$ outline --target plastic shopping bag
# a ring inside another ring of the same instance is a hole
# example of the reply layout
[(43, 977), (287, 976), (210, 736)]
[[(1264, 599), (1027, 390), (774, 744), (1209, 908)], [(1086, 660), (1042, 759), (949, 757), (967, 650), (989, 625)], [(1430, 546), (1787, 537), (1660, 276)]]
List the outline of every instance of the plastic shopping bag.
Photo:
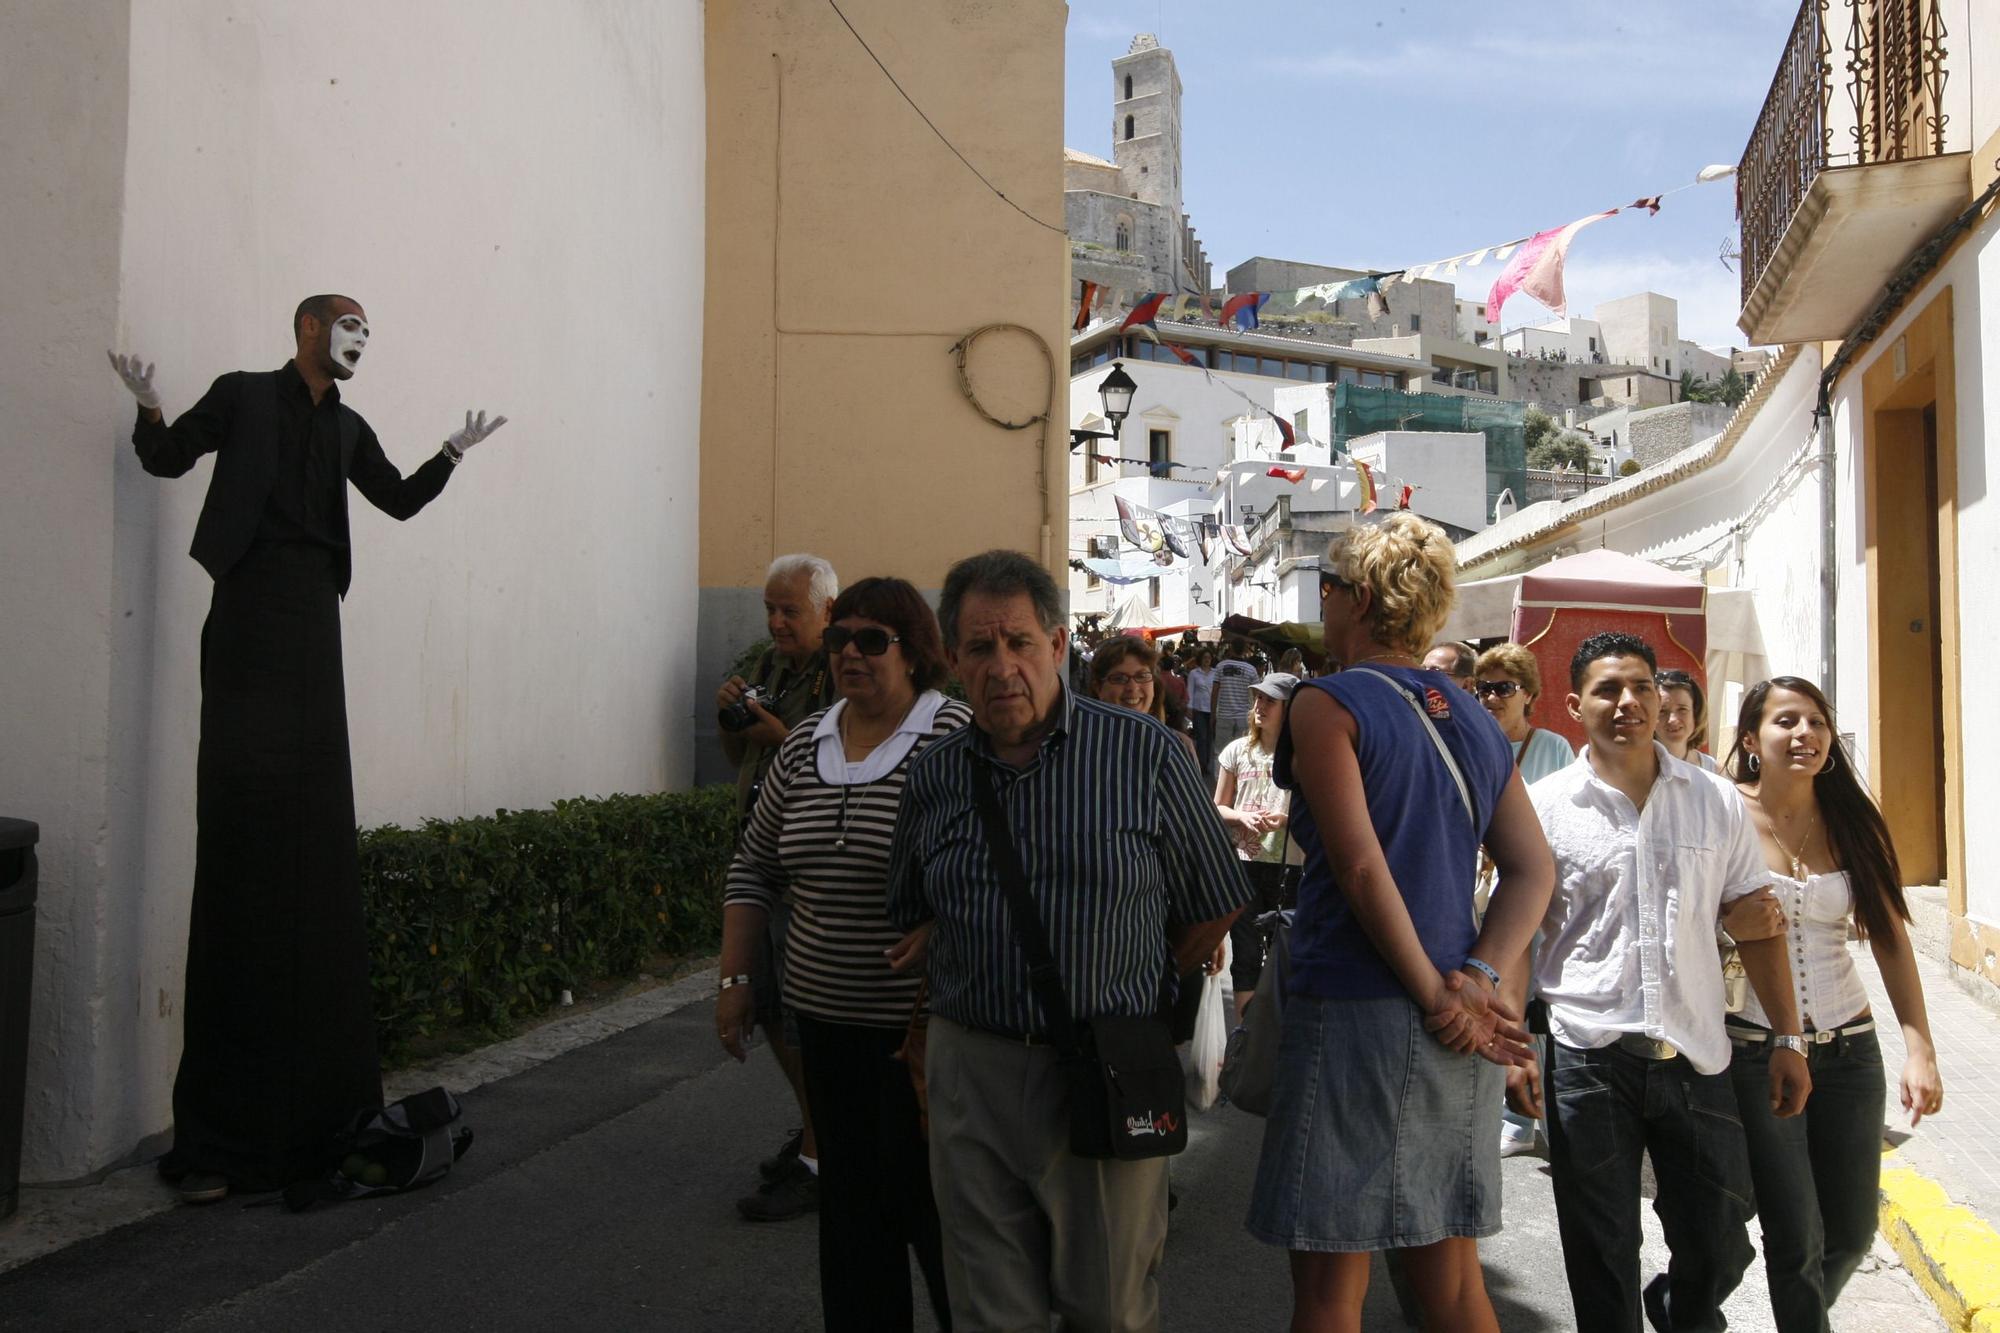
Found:
[(1223, 988), (1224, 978), (1220, 972), (1204, 978), (1202, 997), (1191, 1040), (1187, 1095), (1189, 1103), (1196, 1109), (1207, 1110), (1217, 1102), (1220, 1089), (1219, 1081), (1229, 1032), (1229, 1016)]

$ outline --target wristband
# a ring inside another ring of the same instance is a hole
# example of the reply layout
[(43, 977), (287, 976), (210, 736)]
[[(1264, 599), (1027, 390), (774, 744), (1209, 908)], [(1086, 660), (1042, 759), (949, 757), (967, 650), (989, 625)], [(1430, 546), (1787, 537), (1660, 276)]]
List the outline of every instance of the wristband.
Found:
[(1491, 982), (1497, 992), (1501, 985), (1501, 978), (1497, 970), (1484, 961), (1475, 957), (1468, 957), (1462, 965), (1466, 968), (1470, 968), (1484, 974)]
[(455, 467), (461, 463), (464, 455), (462, 450), (455, 448), (448, 439), (442, 446), (442, 452), (450, 464)]
[(752, 977), (747, 974), (739, 974), (722, 978), (719, 985), (719, 991), (726, 991), (734, 987), (752, 984)]

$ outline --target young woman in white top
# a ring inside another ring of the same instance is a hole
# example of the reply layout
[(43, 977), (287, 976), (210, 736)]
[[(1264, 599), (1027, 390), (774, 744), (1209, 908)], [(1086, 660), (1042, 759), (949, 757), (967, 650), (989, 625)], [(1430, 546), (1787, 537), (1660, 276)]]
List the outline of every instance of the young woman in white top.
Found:
[[(1241, 859), (1250, 862), (1282, 866), (1290, 843), (1285, 833), (1291, 793), (1275, 784), (1273, 773), (1275, 751), (1287, 705), (1299, 683), (1298, 675), (1274, 671), (1254, 686), (1247, 734), (1229, 743), (1218, 758), (1214, 802)], [(1265, 949), (1257, 918), (1262, 913), (1292, 905), (1278, 901), (1276, 879), (1252, 875), (1260, 900), (1236, 919), (1229, 934), (1233, 950), (1231, 973), (1236, 1015), (1240, 1021), (1261, 975)]]
[(1759, 832), (1782, 920), (1756, 894), (1724, 908), (1722, 930), (1740, 940), (1785, 933), (1798, 1010), (1808, 1041), (1813, 1090), (1802, 1115), (1773, 1119), (1765, 1070), (1771, 1047), (1764, 1011), (1754, 996), (1726, 1023), (1732, 1039), (1731, 1071), (1749, 1147), (1773, 1311), (1781, 1333), (1824, 1333), (1828, 1312), (1872, 1243), (1876, 1228), (1885, 1074), (1868, 998), (1847, 945), (1850, 915), (1870, 945), (1902, 1031), (1907, 1058), (1900, 1074), (1900, 1099), (1912, 1126), (1942, 1106), (1943, 1094), (1919, 979), (1908, 937), (1900, 870), (1885, 822), (1840, 744), (1830, 707), (1819, 688), (1797, 677), (1778, 677), (1753, 686), (1744, 698), (1727, 772), (1739, 785)]

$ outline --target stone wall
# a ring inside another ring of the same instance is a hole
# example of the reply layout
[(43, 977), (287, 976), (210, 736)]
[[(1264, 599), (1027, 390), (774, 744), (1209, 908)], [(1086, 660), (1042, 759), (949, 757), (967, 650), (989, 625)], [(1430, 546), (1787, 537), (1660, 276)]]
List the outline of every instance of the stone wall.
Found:
[(1644, 466), (1651, 466), (1673, 456), (1690, 445), (1720, 433), (1734, 411), (1725, 405), (1684, 402), (1669, 406), (1633, 413), (1626, 423), (1627, 437), (1632, 456)]

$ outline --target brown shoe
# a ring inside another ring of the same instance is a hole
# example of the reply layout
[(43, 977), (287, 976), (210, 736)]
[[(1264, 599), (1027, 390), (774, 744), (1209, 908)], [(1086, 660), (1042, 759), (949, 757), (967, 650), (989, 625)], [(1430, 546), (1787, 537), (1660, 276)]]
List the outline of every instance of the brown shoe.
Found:
[(218, 1202), (226, 1198), (229, 1192), (229, 1184), (227, 1178), (216, 1172), (190, 1171), (181, 1177), (175, 1186), (181, 1202), (188, 1204), (205, 1204)]

